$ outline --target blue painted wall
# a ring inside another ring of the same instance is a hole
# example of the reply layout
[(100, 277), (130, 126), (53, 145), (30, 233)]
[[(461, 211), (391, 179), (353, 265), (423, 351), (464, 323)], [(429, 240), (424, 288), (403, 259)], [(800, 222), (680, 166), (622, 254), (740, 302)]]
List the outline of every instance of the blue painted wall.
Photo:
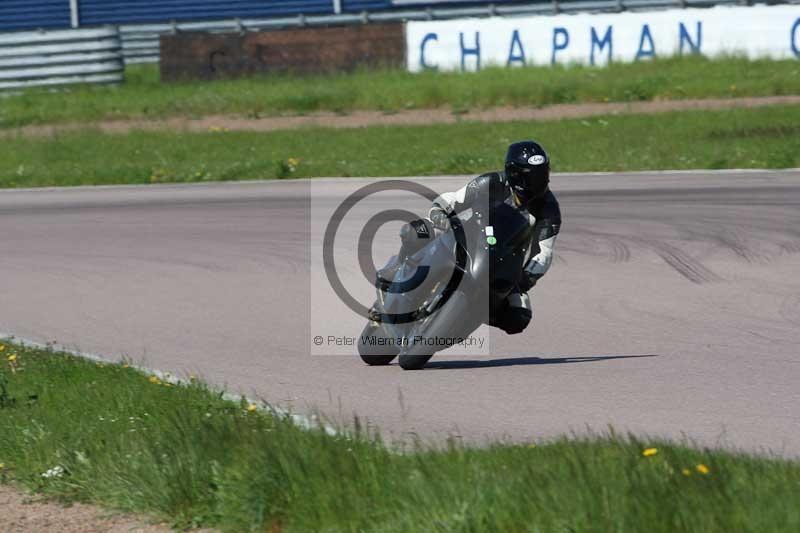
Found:
[(345, 12), (379, 11), (380, 10), (391, 8), (391, 0), (342, 0), (342, 10)]
[(0, 0), (0, 30), (17, 30), (43, 28), (64, 28), (70, 26), (70, 17), (69, 0)]
[(266, 17), (294, 15), (302, 13), (309, 14), (329, 14), (333, 12), (332, 2), (328, 0), (80, 0), (80, 13), (81, 25), (118, 24), (149, 22), (220, 19)]
[[(157, 22), (246, 18), (290, 16), (300, 14), (333, 14), (333, 0), (78, 0), (80, 25), (87, 26)], [(69, 0), (0, 0), (0, 31), (7, 31), (42, 28), (66, 28), (70, 26)], [(343, 12), (381, 11), (392, 8), (392, 0), (341, 0)], [(484, 3), (479, 0), (466, 0), (467, 4)], [(520, 0), (495, 0), (495, 4)], [(449, 4), (434, 4), (437, 8)], [(426, 5), (423, 0), (416, 7)]]

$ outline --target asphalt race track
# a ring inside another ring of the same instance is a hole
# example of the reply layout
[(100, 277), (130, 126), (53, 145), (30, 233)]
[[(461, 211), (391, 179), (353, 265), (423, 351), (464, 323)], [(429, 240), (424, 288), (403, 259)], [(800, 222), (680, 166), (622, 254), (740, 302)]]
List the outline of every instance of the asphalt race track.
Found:
[[(564, 223), (551, 273), (533, 290), (534, 322), (525, 333), (511, 337), (493, 331), (491, 355), (475, 357), (441, 354), (422, 372), (404, 372), (397, 366), (368, 368), (354, 355), (311, 355), (311, 339), (320, 316), (329, 310), (313, 298), (311, 258), (319, 242), (314, 236), (314, 202), (333, 206), (341, 188), (369, 182), (353, 179), (142, 187), (0, 191), (0, 330), (38, 341), (50, 340), (112, 359), (125, 355), (150, 367), (181, 374), (195, 373), (210, 381), (303, 413), (317, 408), (332, 419), (348, 421), (356, 414), (395, 438), (459, 436), (473, 443), (498, 438), (525, 439), (607, 428), (696, 440), (701, 443), (800, 456), (800, 171), (764, 172), (738, 172), (555, 176), (553, 186), (561, 202)], [(425, 178), (421, 182), (439, 191), (457, 189), (466, 178)], [(376, 257), (397, 246), (385, 236)], [(346, 324), (362, 324), (360, 317), (348, 317)]]

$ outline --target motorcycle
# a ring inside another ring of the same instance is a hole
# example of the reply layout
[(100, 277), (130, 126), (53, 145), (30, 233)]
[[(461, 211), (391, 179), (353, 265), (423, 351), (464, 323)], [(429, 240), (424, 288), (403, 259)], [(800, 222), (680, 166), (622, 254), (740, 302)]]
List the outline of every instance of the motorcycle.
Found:
[(429, 221), (422, 219), (406, 226), (411, 236), (403, 239), (400, 252), (390, 258), (386, 265), (377, 271), (375, 286), (377, 295), (358, 343), (359, 355), (367, 365), (388, 365), (397, 357), (403, 370), (422, 369), (437, 351), (449, 346), (426, 340), (466, 338), (484, 323), (488, 323), (493, 309), (497, 309), (520, 283), (525, 262), (530, 255), (532, 226), (527, 213), (504, 203), (492, 204), (487, 200), (483, 209), (471, 208), (465, 217), (450, 215), (450, 228), (446, 231), (435, 230)]

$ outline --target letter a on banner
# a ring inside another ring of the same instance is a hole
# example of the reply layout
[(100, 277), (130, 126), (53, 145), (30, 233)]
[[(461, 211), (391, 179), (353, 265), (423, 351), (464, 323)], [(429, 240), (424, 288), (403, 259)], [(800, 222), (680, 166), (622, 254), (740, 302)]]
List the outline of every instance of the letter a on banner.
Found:
[[(655, 57), (655, 47), (648, 24), (643, 24), (638, 50), (635, 59), (637, 61), (644, 57), (648, 57), (652, 58)], [(644, 49), (646, 41), (649, 45), (647, 50)]]
[[(523, 46), (520, 38), (519, 31), (515, 29), (513, 32), (511, 41), (507, 63), (507, 66), (511, 66), (512, 62), (518, 62), (523, 65), (526, 63), (525, 54)], [(518, 53), (515, 54), (515, 48), (518, 48)]]

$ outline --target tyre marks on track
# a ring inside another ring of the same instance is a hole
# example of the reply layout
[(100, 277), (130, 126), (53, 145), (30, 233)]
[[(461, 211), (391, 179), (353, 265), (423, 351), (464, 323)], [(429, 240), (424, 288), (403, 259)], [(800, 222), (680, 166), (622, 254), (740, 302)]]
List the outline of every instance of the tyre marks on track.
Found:
[(781, 317), (789, 323), (800, 327), (800, 295), (789, 295), (783, 299), (779, 308), (779, 313)]

